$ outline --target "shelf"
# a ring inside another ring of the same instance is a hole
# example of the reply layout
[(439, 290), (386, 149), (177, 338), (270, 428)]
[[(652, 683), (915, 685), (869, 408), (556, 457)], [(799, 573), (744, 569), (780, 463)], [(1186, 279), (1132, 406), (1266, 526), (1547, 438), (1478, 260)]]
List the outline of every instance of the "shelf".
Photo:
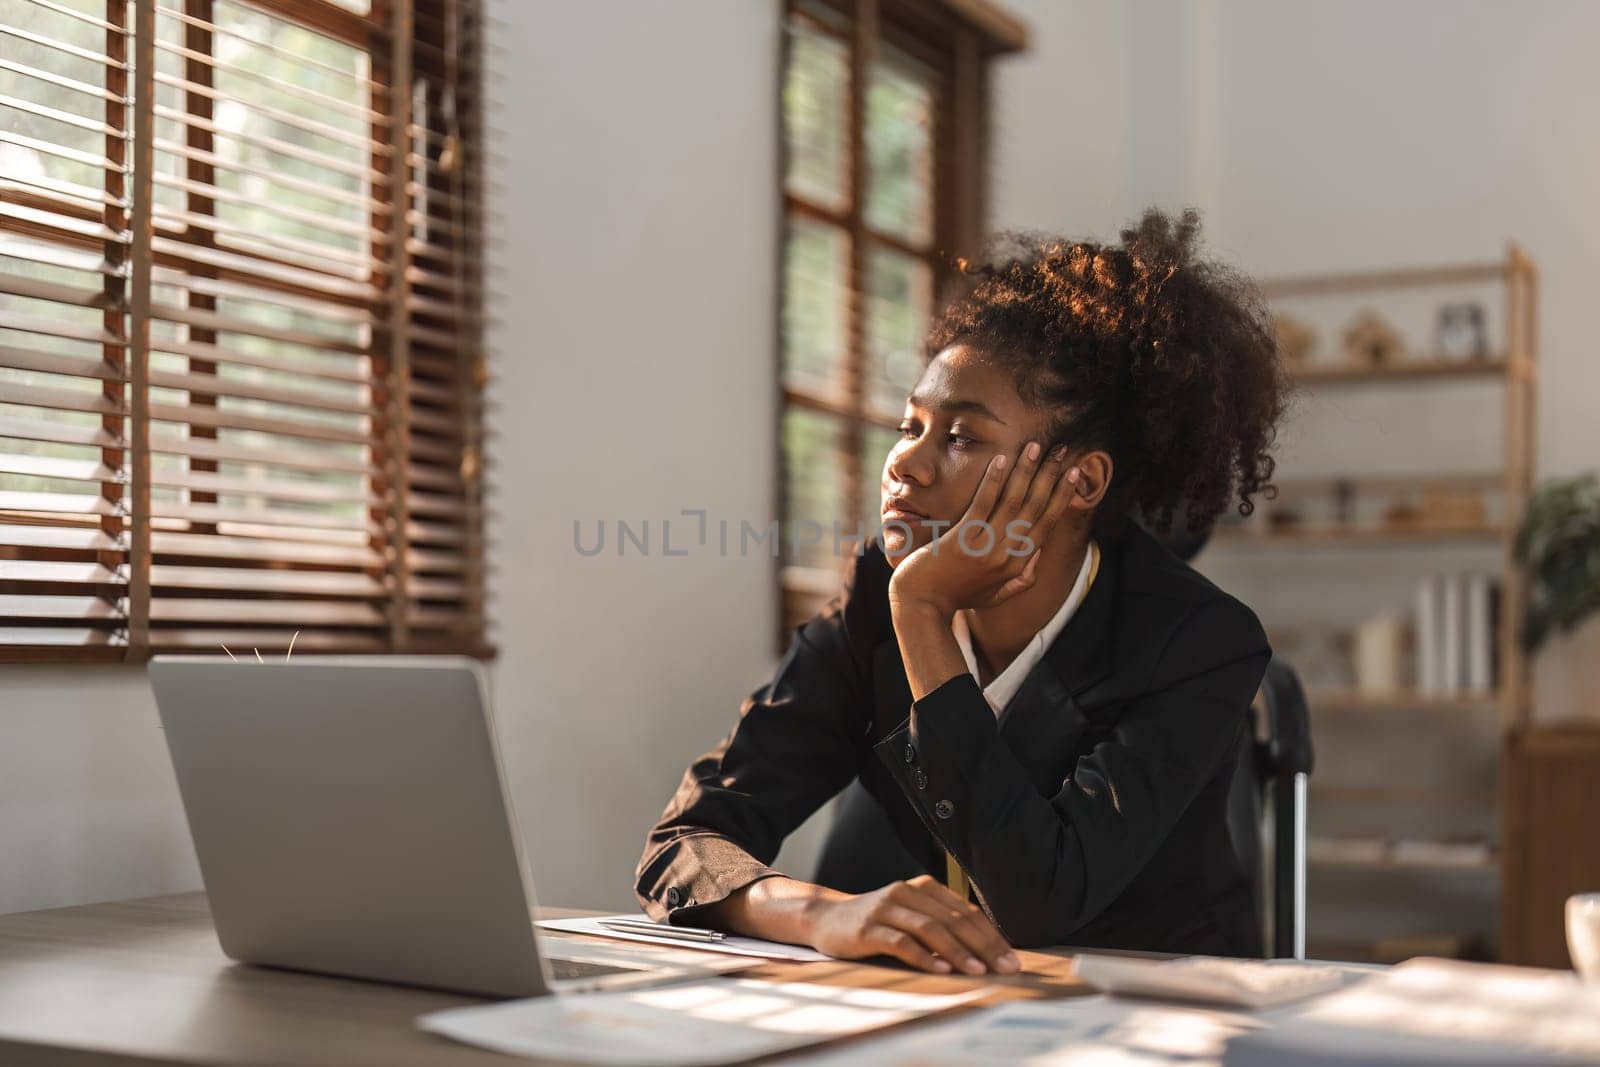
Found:
[[(1335, 841), (1313, 838), (1307, 842), (1307, 861), (1309, 865), (1326, 868), (1349, 868), (1371, 870), (1404, 870), (1485, 873), (1497, 872), (1499, 865), (1498, 855), (1491, 850), (1486, 855), (1434, 856), (1407, 854), (1407, 845), (1424, 845), (1432, 842), (1345, 842), (1347, 853), (1340, 855), (1333, 851), (1339, 844)], [(1368, 844), (1369, 850), (1365, 854), (1352, 851), (1359, 844)]]
[(1497, 692), (1470, 692), (1426, 694), (1416, 690), (1401, 690), (1390, 692), (1374, 692), (1350, 689), (1325, 689), (1308, 692), (1307, 702), (1313, 712), (1328, 711), (1400, 710), (1493, 711), (1499, 706), (1500, 696)]
[(1468, 526), (1430, 526), (1422, 524), (1397, 524), (1386, 526), (1361, 526), (1315, 523), (1302, 523), (1259, 532), (1242, 526), (1219, 527), (1211, 539), (1215, 544), (1235, 546), (1280, 547), (1301, 545), (1349, 544), (1353, 545), (1426, 544), (1467, 541), (1499, 541), (1504, 535), (1504, 526), (1492, 523)]
[(1260, 282), (1262, 292), (1269, 297), (1295, 297), (1366, 292), (1382, 289), (1501, 282), (1511, 274), (1512, 266), (1504, 261), (1381, 270), (1349, 271), (1309, 275), (1287, 276)]
[(1425, 492), (1431, 490), (1464, 490), (1497, 491), (1503, 489), (1506, 475), (1502, 469), (1431, 474), (1417, 473), (1306, 476), (1302, 477), (1275, 478), (1273, 482), (1278, 491), (1278, 499), (1331, 494), (1343, 486), (1349, 486), (1357, 493)]
[(1320, 784), (1313, 776), (1309, 786), (1312, 803), (1326, 801), (1331, 803), (1348, 802), (1377, 804), (1388, 803), (1433, 807), (1448, 806), (1492, 806), (1498, 797), (1494, 790), (1472, 789), (1460, 786), (1346, 786)]
[(1483, 945), (1485, 938), (1481, 932), (1466, 933), (1425, 933), (1364, 940), (1313, 938), (1307, 939), (1306, 954), (1308, 959), (1380, 964), (1395, 964), (1419, 956), (1461, 959), (1487, 959)]
[(1350, 363), (1331, 362), (1290, 367), (1289, 374), (1294, 381), (1305, 383), (1357, 383), (1390, 382), (1401, 380), (1462, 379), (1504, 376), (1511, 365), (1502, 355), (1481, 359), (1449, 360), (1434, 358), (1397, 361), (1391, 364), (1372, 366)]

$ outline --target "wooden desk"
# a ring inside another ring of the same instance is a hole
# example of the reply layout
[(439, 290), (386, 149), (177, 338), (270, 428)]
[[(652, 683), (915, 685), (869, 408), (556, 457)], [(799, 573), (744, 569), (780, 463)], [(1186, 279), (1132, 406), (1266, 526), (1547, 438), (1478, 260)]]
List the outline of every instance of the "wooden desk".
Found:
[[(479, 1002), (477, 998), (234, 964), (221, 954), (203, 893), (194, 893), (0, 916), (0, 1062), (45, 1067), (92, 1064), (365, 1065), (392, 1067), (505, 1067), (518, 1061), (419, 1032), (412, 1022), (421, 1013)], [(765, 964), (742, 975), (942, 992), (986, 986), (993, 992), (983, 1003), (1012, 998), (1071, 995), (1085, 991), (1071, 978), (1069, 954), (1023, 952), (1024, 975), (977, 979), (923, 975), (903, 970), (841, 962)], [(542, 909), (550, 917), (586, 914), (569, 910)]]

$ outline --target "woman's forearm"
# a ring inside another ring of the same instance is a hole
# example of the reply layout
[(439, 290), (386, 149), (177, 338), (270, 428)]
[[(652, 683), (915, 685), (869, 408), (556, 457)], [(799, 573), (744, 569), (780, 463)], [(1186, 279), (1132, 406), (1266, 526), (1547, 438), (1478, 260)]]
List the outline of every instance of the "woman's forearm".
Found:
[(778, 874), (758, 880), (704, 909), (708, 925), (742, 935), (786, 943), (812, 945), (814, 920), (818, 905), (845, 899), (847, 894)]
[(892, 603), (893, 625), (913, 700), (919, 700), (950, 679), (969, 672), (951, 626), (952, 614), (937, 606), (922, 602)]

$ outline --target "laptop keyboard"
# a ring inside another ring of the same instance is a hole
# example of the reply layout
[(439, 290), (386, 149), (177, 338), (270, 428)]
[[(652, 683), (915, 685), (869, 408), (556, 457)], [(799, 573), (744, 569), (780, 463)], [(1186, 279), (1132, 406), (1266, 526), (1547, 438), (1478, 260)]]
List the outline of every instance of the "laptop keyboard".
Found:
[(593, 963), (583, 961), (562, 959), (549, 959), (548, 962), (552, 978), (556, 980), (565, 980), (598, 977), (636, 972), (639, 968)]

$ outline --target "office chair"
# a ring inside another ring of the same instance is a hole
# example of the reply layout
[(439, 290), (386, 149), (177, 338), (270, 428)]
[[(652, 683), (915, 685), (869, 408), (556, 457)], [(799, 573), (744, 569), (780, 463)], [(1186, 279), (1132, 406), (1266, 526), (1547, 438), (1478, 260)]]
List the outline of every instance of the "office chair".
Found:
[[(1308, 706), (1298, 676), (1286, 662), (1275, 656), (1269, 663), (1244, 736), (1228, 801), (1228, 820), (1231, 839), (1244, 869), (1251, 874), (1258, 916), (1271, 915), (1265, 938), (1271, 958), (1305, 958), (1306, 874), (1306, 814), (1307, 782), (1314, 765)], [(1270, 841), (1271, 863), (1263, 862)]]

